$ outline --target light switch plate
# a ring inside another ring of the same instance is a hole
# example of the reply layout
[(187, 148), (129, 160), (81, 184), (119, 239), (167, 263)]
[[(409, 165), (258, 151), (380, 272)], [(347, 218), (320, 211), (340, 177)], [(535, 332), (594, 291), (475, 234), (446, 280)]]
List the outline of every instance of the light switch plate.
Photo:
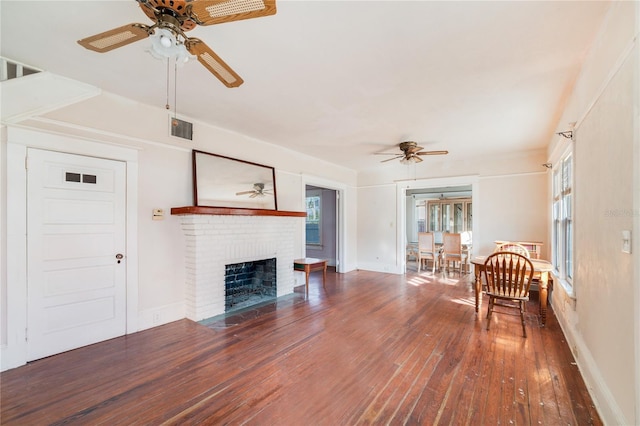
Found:
[(629, 230), (623, 230), (622, 233), (622, 252), (631, 254), (631, 231)]
[(163, 220), (164, 218), (164, 210), (162, 209), (153, 209), (152, 220)]

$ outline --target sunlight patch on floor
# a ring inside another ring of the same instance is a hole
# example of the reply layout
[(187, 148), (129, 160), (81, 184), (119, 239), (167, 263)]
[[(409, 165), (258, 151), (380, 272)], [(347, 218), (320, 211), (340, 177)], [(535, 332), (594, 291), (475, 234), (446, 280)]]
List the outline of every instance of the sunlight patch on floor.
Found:
[(408, 280), (408, 284), (415, 286), (419, 286), (431, 283), (433, 283), (437, 280), (435, 278), (426, 276), (417, 276)]
[(451, 302), (463, 305), (466, 305), (475, 307), (475, 301), (471, 299), (463, 299), (457, 298), (455, 299), (450, 299)]
[(443, 277), (439, 279), (439, 283), (449, 285), (457, 285), (460, 280), (460, 277), (454, 278)]

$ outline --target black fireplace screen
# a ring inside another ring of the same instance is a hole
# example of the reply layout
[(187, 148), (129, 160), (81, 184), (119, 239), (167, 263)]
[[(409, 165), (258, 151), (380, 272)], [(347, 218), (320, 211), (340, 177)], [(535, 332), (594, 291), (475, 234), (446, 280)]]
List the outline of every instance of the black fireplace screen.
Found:
[(225, 312), (233, 311), (267, 301), (276, 298), (277, 294), (276, 271), (276, 258), (268, 259), (231, 264), (225, 266)]

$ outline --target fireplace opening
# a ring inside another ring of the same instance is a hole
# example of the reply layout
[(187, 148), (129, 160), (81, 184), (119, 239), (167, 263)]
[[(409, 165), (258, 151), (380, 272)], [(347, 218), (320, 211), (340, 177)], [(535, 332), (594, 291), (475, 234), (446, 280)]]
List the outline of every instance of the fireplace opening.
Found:
[(277, 275), (276, 262), (276, 258), (258, 260), (225, 265), (225, 313), (227, 313), (272, 300), (276, 299), (277, 295), (277, 284), (276, 279)]

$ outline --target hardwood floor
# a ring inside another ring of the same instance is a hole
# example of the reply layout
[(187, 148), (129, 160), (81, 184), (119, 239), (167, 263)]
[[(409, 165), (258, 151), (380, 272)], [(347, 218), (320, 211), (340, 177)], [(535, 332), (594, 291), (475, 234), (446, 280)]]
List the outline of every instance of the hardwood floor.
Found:
[(326, 288), (321, 285), (321, 274), (312, 274), (309, 298), (305, 300), (303, 286), (295, 293), (261, 308), (200, 324), (183, 320), (40, 360), (1, 374), (1, 423), (5, 425), (76, 424), (237, 424), (278, 425), (431, 424), (516, 424), (573, 425), (602, 424), (555, 318), (550, 310), (546, 327), (539, 328), (534, 301), (528, 307), (527, 324), (528, 338), (522, 338), (519, 317), (495, 314), (490, 332), (485, 330), (485, 310), (478, 316), (474, 311), (470, 274), (462, 276), (411, 272), (404, 276), (357, 271), (346, 274), (328, 273)]

